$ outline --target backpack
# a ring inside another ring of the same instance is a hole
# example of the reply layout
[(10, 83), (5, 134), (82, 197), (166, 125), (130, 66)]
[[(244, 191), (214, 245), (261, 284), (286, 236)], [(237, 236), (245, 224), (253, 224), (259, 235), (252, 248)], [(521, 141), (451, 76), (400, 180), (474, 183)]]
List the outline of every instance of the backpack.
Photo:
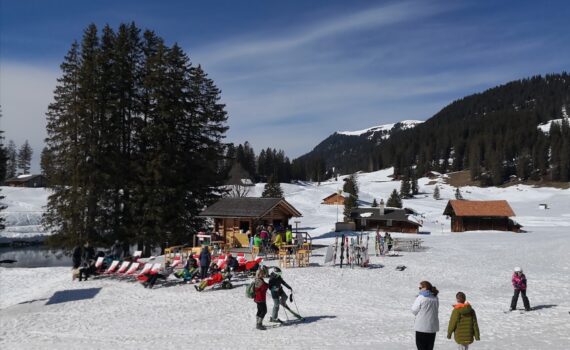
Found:
[(246, 287), (246, 291), (245, 291), (247, 299), (248, 298), (253, 299), (255, 296), (255, 281), (253, 281)]

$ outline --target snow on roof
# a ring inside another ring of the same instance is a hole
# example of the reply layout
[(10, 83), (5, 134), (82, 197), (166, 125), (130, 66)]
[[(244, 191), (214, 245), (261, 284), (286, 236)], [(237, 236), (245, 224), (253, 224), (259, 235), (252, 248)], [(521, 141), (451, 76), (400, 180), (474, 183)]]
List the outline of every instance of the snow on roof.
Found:
[[(366, 133), (384, 132), (388, 133), (390, 131), (398, 124), (399, 124), (402, 129), (407, 129), (415, 127), (418, 124), (423, 123), (423, 121), (413, 120), (405, 120), (398, 123), (385, 124), (384, 125), (376, 126), (369, 128), (361, 130), (353, 131), (340, 131), (336, 133), (349, 136), (359, 136)], [(382, 137), (385, 138), (389, 138), (389, 134)]]
[(17, 178), (19, 179), (28, 178), (34, 176), (31, 174), (21, 174), (23, 175), (18, 175)]
[(371, 212), (364, 212), (366, 213), (362, 213), (361, 212), (360, 217), (368, 218), (366, 217), (371, 217), (373, 213)]

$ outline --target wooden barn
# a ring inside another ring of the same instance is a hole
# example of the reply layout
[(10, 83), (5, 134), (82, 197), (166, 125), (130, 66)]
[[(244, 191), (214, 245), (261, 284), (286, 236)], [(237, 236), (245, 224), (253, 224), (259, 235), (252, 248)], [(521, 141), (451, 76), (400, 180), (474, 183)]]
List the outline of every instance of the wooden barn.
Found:
[(454, 200), (449, 200), (443, 214), (451, 217), (451, 232), (458, 232), (482, 230), (492, 230), (520, 232), (521, 226), (509, 218), (516, 215), (506, 200), (482, 201)]
[(214, 219), (214, 231), (220, 233), (225, 243), (233, 247), (243, 247), (248, 246), (249, 242), (248, 235), (252, 233), (258, 225), (270, 225), (285, 227), (289, 224), (289, 220), (293, 217), (300, 217), (303, 215), (283, 198), (264, 198), (242, 197), (240, 198), (224, 198), (215, 203), (200, 213), (200, 217), (208, 217)]
[(19, 176), (7, 179), (4, 182), (6, 186), (17, 187), (21, 187), (38, 188), (47, 186), (47, 180), (45, 176), (39, 174), (35, 175), (29, 174), (24, 175), (19, 175)]
[(330, 195), (323, 199), (323, 202), (320, 204), (333, 205), (344, 205), (345, 198), (342, 194), (336, 193), (334, 193)]
[(351, 211), (351, 217), (355, 224), (356, 230), (374, 230), (379, 229), (386, 232), (418, 233), (419, 229), (422, 225), (411, 218), (412, 211), (405, 208), (399, 208), (383, 207), (381, 204), (379, 207), (369, 208), (356, 208)]

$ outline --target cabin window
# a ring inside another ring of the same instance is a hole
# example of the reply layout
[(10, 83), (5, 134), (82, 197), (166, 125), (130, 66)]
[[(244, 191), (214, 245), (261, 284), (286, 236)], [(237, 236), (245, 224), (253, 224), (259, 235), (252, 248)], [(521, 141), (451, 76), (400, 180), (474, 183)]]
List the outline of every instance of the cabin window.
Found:
[(392, 220), (387, 220), (386, 222), (386, 226), (392, 226)]
[(249, 222), (247, 221), (240, 221), (239, 228), (240, 228), (240, 232), (245, 233), (250, 230)]
[(366, 219), (362, 219), (361, 221), (361, 225), (364, 226), (366, 226)]

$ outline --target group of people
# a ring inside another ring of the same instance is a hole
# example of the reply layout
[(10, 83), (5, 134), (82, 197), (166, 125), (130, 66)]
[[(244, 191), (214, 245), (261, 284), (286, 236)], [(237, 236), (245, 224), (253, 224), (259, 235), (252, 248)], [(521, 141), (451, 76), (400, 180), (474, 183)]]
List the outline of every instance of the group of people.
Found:
[[(436, 334), (439, 330), (439, 320), (438, 316), (439, 300), (437, 296), (439, 292), (436, 287), (427, 281), (421, 281), (419, 287), (419, 294), (411, 308), (412, 313), (416, 316), (414, 325), (416, 346), (418, 350), (433, 350)], [(449, 340), (453, 335), (459, 350), (467, 350), (469, 346), (475, 340), (480, 341), (480, 334), (476, 315), (475, 311), (466, 298), (465, 293), (460, 291), (456, 295), (456, 299), (457, 303), (453, 305), (451, 316), (448, 324), (447, 337)], [(514, 294), (511, 303), (510, 311), (516, 310), (519, 294), (522, 295), (524, 306), (526, 311), (530, 311), (530, 305), (526, 293), (527, 284), (525, 275), (520, 267), (515, 267), (512, 279), (512, 283), (514, 290)]]
[(75, 246), (72, 252), (72, 279), (78, 278), (79, 281), (86, 281), (90, 277), (97, 274), (97, 269), (95, 265), (96, 259), (99, 257), (104, 257), (106, 266), (111, 260), (130, 259), (130, 251), (128, 243), (122, 243), (118, 240), (116, 240), (109, 250), (105, 254), (105, 251), (100, 251), (96, 252), (95, 248), (87, 240), (83, 245), (79, 244)]
[(280, 226), (276, 228), (272, 225), (262, 226), (264, 225), (259, 225), (255, 231), (255, 235), (251, 237), (250, 242), (250, 246), (259, 248), (260, 250), (266, 247), (274, 250), (278, 250), (281, 245), (288, 244), (292, 244), (293, 239), (293, 235), (292, 228), (290, 225), (283, 229)]
[[(282, 272), (280, 268), (276, 267), (272, 267), (272, 273), (267, 272), (270, 270), (265, 266), (262, 266), (257, 270), (254, 283), (254, 301), (257, 305), (256, 322), (256, 328), (260, 330), (265, 330), (266, 328), (263, 324), (263, 320), (267, 313), (266, 295), (268, 289), (271, 293), (271, 296), (273, 300), (273, 306), (272, 313), (270, 317), (270, 322), (282, 323), (284, 322), (278, 318), (279, 307), (282, 306), (290, 313), (299, 320), (304, 320), (301, 316), (287, 305), (287, 300), (289, 297), (292, 301), (292, 295), (293, 291), (292, 287), (285, 282), (282, 277)], [(288, 297), (283, 288), (284, 287), (288, 288), (291, 294)], [(263, 279), (270, 277), (267, 282)]]
[(389, 232), (385, 232), (385, 236), (382, 236), (381, 231), (377, 228), (376, 235), (375, 244), (376, 248), (376, 252), (377, 256), (381, 255), (383, 256), (386, 252), (390, 252), (392, 249), (394, 241)]

